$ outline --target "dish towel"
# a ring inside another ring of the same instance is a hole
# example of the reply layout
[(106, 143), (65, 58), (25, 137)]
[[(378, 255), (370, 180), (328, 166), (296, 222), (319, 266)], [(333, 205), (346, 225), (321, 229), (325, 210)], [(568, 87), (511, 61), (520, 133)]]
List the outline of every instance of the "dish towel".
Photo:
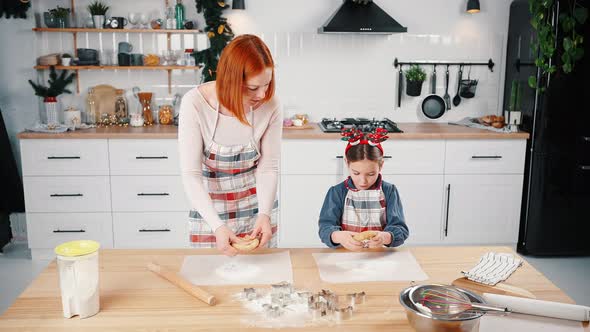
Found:
[(462, 274), (470, 280), (492, 286), (497, 284), (498, 282), (506, 280), (518, 267), (522, 265), (522, 259), (514, 257), (513, 254), (488, 252), (481, 257), (477, 265), (467, 272), (462, 271)]

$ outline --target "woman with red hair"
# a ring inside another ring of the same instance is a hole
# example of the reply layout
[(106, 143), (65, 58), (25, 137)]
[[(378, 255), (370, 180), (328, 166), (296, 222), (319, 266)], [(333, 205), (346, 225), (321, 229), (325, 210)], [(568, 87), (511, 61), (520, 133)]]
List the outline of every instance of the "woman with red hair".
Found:
[(181, 104), (178, 136), (182, 179), (191, 207), (189, 219), (190, 229), (190, 242), (192, 247), (215, 247), (227, 255), (232, 256), (238, 253), (231, 243), (245, 243), (242, 237), (247, 236), (259, 238), (259, 247), (277, 247), (277, 213), (278, 203), (276, 199), (282, 130), (282, 111), (274, 92), (275, 87), (274, 62), (268, 48), (259, 37), (252, 35), (241, 35), (230, 42), (223, 50), (217, 68), (217, 80), (199, 85), (185, 94)]

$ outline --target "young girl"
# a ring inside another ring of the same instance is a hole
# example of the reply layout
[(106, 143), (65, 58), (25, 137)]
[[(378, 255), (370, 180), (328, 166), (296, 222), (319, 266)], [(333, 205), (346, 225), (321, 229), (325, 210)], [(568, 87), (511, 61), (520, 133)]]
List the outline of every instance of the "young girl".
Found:
[[(332, 248), (341, 246), (354, 251), (360, 250), (364, 247), (375, 248), (384, 246), (395, 247), (403, 244), (409, 235), (409, 231), (404, 219), (403, 209), (397, 189), (393, 184), (383, 181), (380, 173), (383, 165), (383, 150), (380, 143), (388, 138), (384, 129), (377, 129), (375, 133), (366, 134), (355, 129), (343, 131), (343, 140), (347, 140), (348, 144), (345, 150), (345, 156), (350, 175), (343, 183), (331, 187), (327, 194), (320, 214), (319, 225), (319, 235), (323, 243)], [(366, 243), (354, 239), (353, 236), (365, 231), (376, 231), (376, 235)]]

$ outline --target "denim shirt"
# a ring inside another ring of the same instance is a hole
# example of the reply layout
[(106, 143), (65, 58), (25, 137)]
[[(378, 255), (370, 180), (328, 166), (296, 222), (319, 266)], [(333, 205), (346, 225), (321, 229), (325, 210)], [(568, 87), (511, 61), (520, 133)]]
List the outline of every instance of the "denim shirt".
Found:
[[(331, 238), (331, 234), (336, 231), (341, 231), (341, 221), (346, 197), (348, 189), (346, 187), (344, 182), (330, 188), (327, 193), (320, 213), (319, 226), (319, 234), (321, 241), (329, 247), (334, 248), (341, 246), (332, 242)], [(384, 193), (386, 205), (386, 224), (383, 231), (391, 233), (393, 241), (387, 246), (394, 247), (402, 245), (409, 235), (409, 230), (405, 221), (402, 205), (399, 194), (395, 186), (385, 181), (382, 181), (382, 189)], [(354, 184), (351, 179), (347, 179), (350, 188), (355, 188)]]

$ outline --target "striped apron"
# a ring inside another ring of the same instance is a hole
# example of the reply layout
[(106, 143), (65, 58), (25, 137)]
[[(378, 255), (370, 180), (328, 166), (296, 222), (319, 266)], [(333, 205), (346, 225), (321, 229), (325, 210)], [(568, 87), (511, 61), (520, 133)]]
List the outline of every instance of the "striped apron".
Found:
[(353, 189), (347, 184), (351, 181), (350, 177), (345, 180), (345, 185), (348, 190), (345, 200), (341, 223), (342, 230), (356, 232), (361, 232), (371, 230), (378, 231), (382, 231), (386, 225), (386, 205), (385, 196), (382, 189), (382, 178), (378, 179), (378, 184), (375, 189), (361, 190)]
[[(219, 117), (219, 111), (217, 108), (217, 115), (209, 146), (204, 149), (203, 154), (202, 174), (205, 187), (208, 191), (214, 207), (220, 218), (237, 236), (242, 237), (253, 231), (258, 214), (258, 205), (255, 174), (260, 154), (254, 139), (253, 111), (250, 111), (252, 128), (252, 136), (247, 144), (241, 145), (222, 145), (215, 142), (214, 137)], [(191, 210), (189, 214), (190, 243), (191, 247), (200, 248), (212, 248), (216, 246), (216, 239), (213, 231), (197, 211)], [(273, 236), (269, 242), (269, 247), (277, 247), (277, 230), (278, 200), (275, 199), (270, 218)]]

